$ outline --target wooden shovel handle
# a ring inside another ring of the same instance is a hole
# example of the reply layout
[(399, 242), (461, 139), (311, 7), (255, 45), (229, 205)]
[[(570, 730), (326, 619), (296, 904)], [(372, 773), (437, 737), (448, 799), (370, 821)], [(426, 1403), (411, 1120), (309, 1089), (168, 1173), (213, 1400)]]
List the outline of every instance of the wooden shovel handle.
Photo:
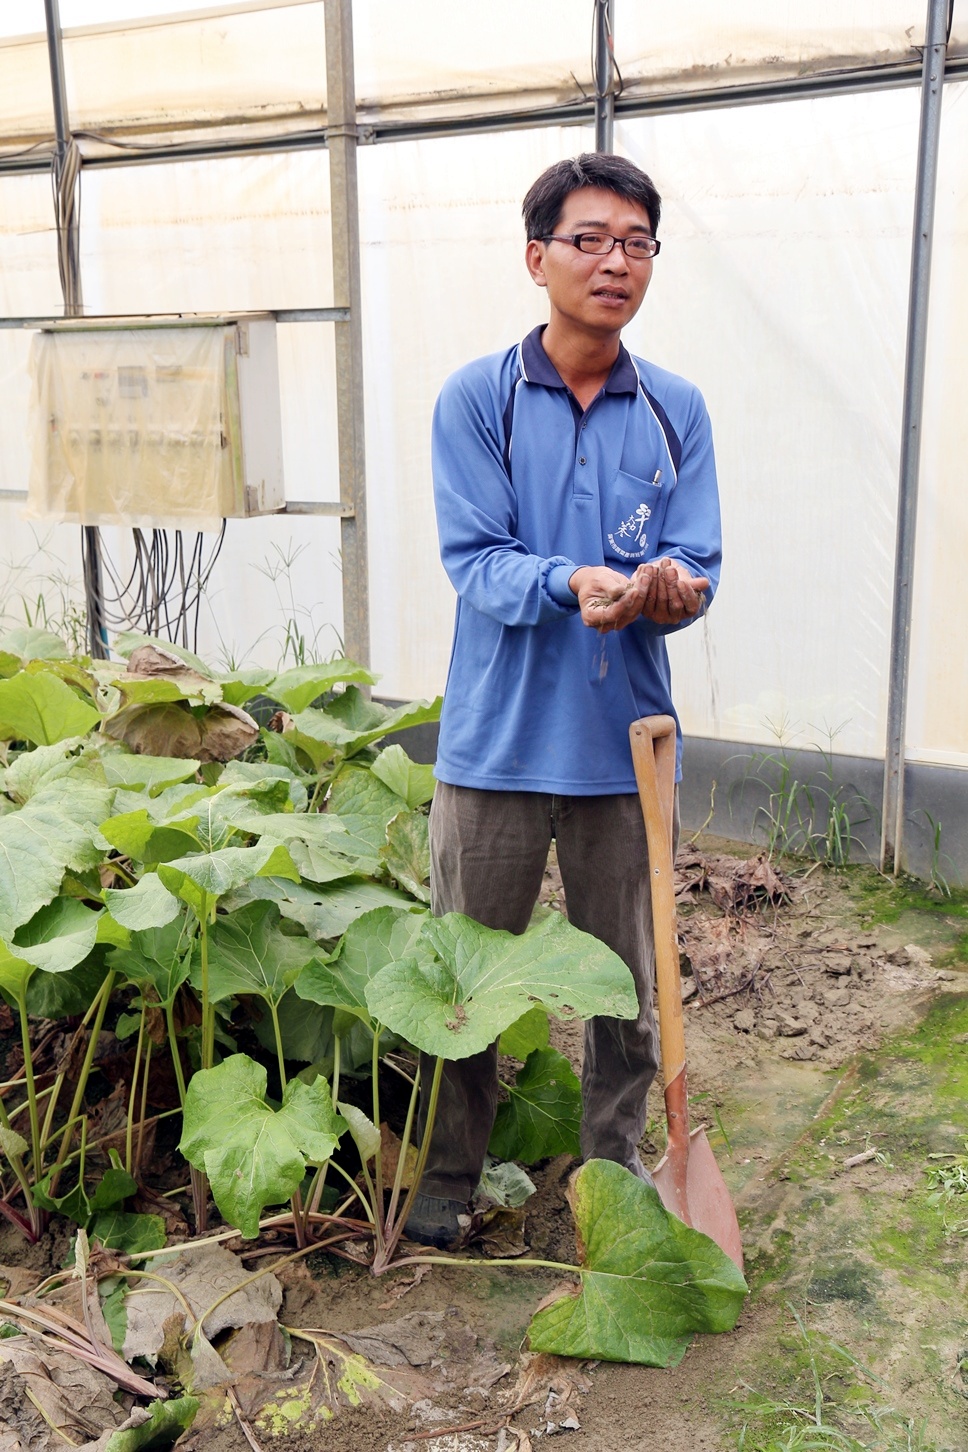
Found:
[(656, 963), (656, 984), (660, 1025), (661, 1058), (665, 1085), (670, 1086), (685, 1069), (685, 1043), (681, 995), (672, 848), (676, 741), (676, 724), (671, 716), (657, 715), (634, 721), (630, 728), (631, 753), (643, 812), (648, 847)]

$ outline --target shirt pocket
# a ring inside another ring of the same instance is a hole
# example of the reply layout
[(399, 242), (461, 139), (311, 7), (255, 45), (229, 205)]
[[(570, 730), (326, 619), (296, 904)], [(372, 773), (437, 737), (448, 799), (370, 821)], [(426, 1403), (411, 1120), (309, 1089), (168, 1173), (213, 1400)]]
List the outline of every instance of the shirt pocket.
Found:
[(610, 488), (602, 492), (602, 531), (605, 563), (631, 565), (635, 566), (654, 557), (660, 534), (668, 496), (666, 486), (636, 477), (624, 471), (618, 471)]

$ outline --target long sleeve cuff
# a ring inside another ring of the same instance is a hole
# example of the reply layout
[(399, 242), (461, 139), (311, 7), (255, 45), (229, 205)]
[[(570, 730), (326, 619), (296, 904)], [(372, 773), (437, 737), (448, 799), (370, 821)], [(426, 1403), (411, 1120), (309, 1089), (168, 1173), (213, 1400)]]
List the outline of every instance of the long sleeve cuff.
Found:
[(578, 566), (572, 562), (555, 564), (548, 572), (545, 581), (545, 585), (548, 593), (557, 604), (567, 608), (579, 609), (577, 594), (572, 591), (568, 583)]

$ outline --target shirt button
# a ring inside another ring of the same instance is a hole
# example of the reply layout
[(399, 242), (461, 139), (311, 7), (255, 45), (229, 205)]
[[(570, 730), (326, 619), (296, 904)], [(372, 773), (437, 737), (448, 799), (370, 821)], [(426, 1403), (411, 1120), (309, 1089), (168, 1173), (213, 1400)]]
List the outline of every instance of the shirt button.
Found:
[(579, 459), (579, 464), (581, 465), (585, 465), (586, 463), (586, 459), (583, 455)]

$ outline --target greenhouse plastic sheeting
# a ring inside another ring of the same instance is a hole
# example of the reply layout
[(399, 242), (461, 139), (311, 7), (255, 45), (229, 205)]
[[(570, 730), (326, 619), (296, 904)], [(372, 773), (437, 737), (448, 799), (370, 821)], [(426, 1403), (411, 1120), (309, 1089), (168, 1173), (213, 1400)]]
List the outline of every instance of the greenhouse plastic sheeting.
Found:
[[(98, 15), (98, 5), (63, 7), (68, 106), (73, 129), (108, 133), (125, 142), (241, 134), (242, 125), (267, 131), (313, 129), (325, 124), (324, 0), (254, 0), (191, 12), (167, 11), (163, 0), (132, 0), (127, 23), (71, 26), (70, 12)], [(354, 0), (356, 85), (361, 124), (387, 125), (508, 110), (536, 110), (585, 100), (592, 93), (590, 0), (529, 0), (526, 5), (428, 0)], [(916, 0), (794, 0), (779, 7), (774, 0), (696, 0), (684, 7), (680, 0), (615, 0), (615, 45), (627, 96), (654, 96), (844, 73), (871, 65), (884, 68), (918, 61), (924, 28), (924, 4)], [(0, 137), (35, 142), (51, 135), (46, 40), (43, 34), (0, 41)], [(968, 54), (968, 20), (957, 6), (950, 43), (952, 54)]]

